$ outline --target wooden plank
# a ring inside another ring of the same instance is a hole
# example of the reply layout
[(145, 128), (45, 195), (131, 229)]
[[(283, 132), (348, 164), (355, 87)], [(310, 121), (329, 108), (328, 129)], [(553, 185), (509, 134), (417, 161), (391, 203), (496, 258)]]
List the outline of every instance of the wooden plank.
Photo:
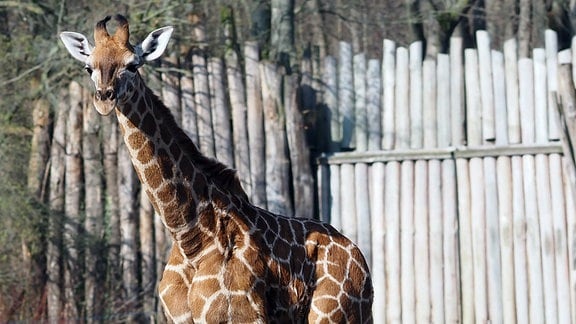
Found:
[(457, 194), (459, 223), (459, 250), (460, 268), (461, 296), (461, 303), (462, 323), (473, 323), (475, 311), (474, 302), (474, 272), (473, 249), (472, 230), (471, 207), (471, 188), (469, 163), (467, 159), (456, 159)]
[(409, 98), (408, 94), (410, 85), (409, 81), (408, 52), (406, 48), (401, 47), (396, 50), (396, 72), (395, 81), (396, 79), (394, 114), (395, 139), (394, 146), (395, 149), (404, 149), (410, 147), (410, 113)]
[(437, 93), (436, 95), (437, 101), (436, 105), (437, 109), (437, 143), (439, 147), (446, 147), (451, 145), (452, 136), (451, 131), (452, 118), (450, 106), (450, 97), (451, 93), (450, 84), (450, 57), (445, 54), (439, 54), (437, 58)]
[[(455, 160), (443, 160), (441, 163), (442, 168), (441, 173), (441, 188), (442, 204), (441, 208), (443, 215), (443, 273), (444, 297), (444, 320), (438, 323), (452, 323), (461, 322), (461, 298), (460, 287), (459, 234), (457, 193), (456, 170)], [(433, 299), (433, 303), (438, 302)], [(433, 321), (436, 317), (437, 316), (433, 316)], [(433, 307), (433, 314), (435, 313)]]
[(423, 146), (423, 96), (422, 65), (423, 45), (421, 41), (417, 41), (409, 45), (409, 85), (410, 129), (410, 147), (415, 148), (419, 148)]
[(506, 88), (504, 64), (504, 55), (500, 52), (496, 51), (492, 51), (492, 64), (493, 86), (494, 108), (495, 141), (496, 145), (507, 145), (509, 142), (507, 114), (506, 97)]
[(525, 212), (526, 218), (526, 243), (528, 275), (528, 302), (529, 318), (530, 322), (544, 323), (544, 306), (540, 244), (540, 237), (538, 213), (536, 182), (536, 176), (534, 156), (526, 155), (522, 157), (523, 161), (524, 193)]
[[(576, 247), (576, 212), (575, 193), (574, 188), (569, 181), (564, 181), (564, 188), (566, 204), (566, 222), (568, 246), (569, 281), (569, 287), (571, 295), (571, 317), (572, 323), (576, 322)], [(566, 157), (563, 158), (564, 172), (566, 173), (570, 164), (566, 161)]]
[(396, 161), (409, 160), (421, 160), (462, 158), (512, 156), (531, 154), (543, 154), (562, 153), (564, 148), (558, 143), (548, 143), (541, 145), (537, 144), (525, 145), (524, 144), (503, 146), (480, 146), (474, 147), (470, 146), (437, 148), (431, 149), (400, 149), (392, 151), (345, 152), (337, 153), (330, 156), (326, 157), (326, 163), (333, 164), (351, 163), (358, 162), (366, 163)]
[(508, 126), (508, 139), (509, 143), (516, 144), (521, 142), (520, 114), (519, 103), (518, 70), (517, 47), (516, 39), (511, 39), (504, 42), (505, 69), (506, 91), (507, 120)]
[[(576, 142), (576, 91), (572, 84), (574, 85), (572, 64), (568, 62), (564, 61), (566, 54), (561, 56), (563, 60), (560, 65), (558, 70), (559, 84), (558, 101), (557, 108), (558, 112), (557, 117), (558, 124), (562, 127), (562, 143), (564, 150), (564, 155), (567, 159), (569, 166), (566, 173), (572, 187), (576, 189), (576, 175), (574, 170), (576, 167), (576, 159), (574, 149)], [(575, 45), (576, 47), (576, 38)]]
[(231, 114), (232, 133), (233, 143), (233, 161), (242, 185), (249, 197), (252, 196), (252, 187), (250, 171), (250, 152), (248, 130), (248, 123), (246, 93), (246, 89), (244, 85), (242, 73), (242, 67), (239, 62), (237, 52), (233, 50), (228, 50), (225, 55), (227, 86), (228, 90)]
[(341, 141), (340, 145), (342, 149), (350, 149), (355, 147), (353, 135), (355, 127), (354, 108), (354, 99), (353, 60), (352, 44), (346, 42), (340, 41), (339, 46), (338, 73), (338, 94), (339, 124), (341, 124)]
[(342, 164), (340, 167), (340, 182), (341, 216), (342, 214), (341, 221), (342, 233), (357, 244), (358, 242), (358, 234), (356, 202), (355, 197), (356, 197), (355, 176), (355, 169), (354, 164)]
[(568, 260), (569, 255), (568, 251), (566, 213), (565, 209), (566, 205), (564, 196), (562, 164), (562, 158), (560, 154), (552, 154), (548, 156), (549, 162), (550, 195), (552, 200), (551, 209), (552, 213), (554, 242), (554, 255), (556, 263), (557, 294), (558, 310), (558, 323), (568, 323), (571, 321), (570, 308), (570, 281)]
[(247, 119), (248, 126), (248, 137), (250, 165), (250, 179), (252, 194), (251, 199), (254, 204), (263, 208), (267, 207), (266, 198), (266, 180), (262, 175), (266, 173), (265, 166), (265, 140), (263, 106), (261, 88), (261, 80), (259, 68), (259, 49), (256, 41), (245, 42), (244, 51), (245, 63), (246, 93)]
[(518, 62), (519, 93), (520, 120), (521, 127), (521, 142), (527, 144), (535, 142), (534, 115), (534, 82), (533, 77), (534, 67), (531, 59), (525, 58), (521, 58)]
[(337, 63), (335, 58), (331, 56), (326, 56), (323, 61), (322, 82), (322, 96), (326, 111), (323, 113), (328, 116), (330, 128), (329, 129), (330, 136), (328, 140), (330, 152), (339, 151), (341, 139), (341, 127), (338, 106), (338, 94)]
[(495, 140), (495, 115), (493, 91), (492, 67), (492, 63), (490, 45), (490, 40), (488, 32), (484, 30), (478, 30), (476, 33), (478, 59), (479, 73), (482, 108), (482, 129), (483, 141), (488, 141), (490, 142)]
[(503, 323), (503, 305), (501, 256), (500, 244), (501, 244), (499, 221), (499, 208), (497, 178), (496, 158), (492, 157), (487, 157), (483, 159), (484, 169), (484, 186), (486, 229), (486, 261), (488, 297), (488, 312), (490, 320), (499, 323)]
[(353, 56), (354, 104), (354, 133), (352, 137), (355, 142), (356, 151), (366, 151), (368, 148), (368, 133), (367, 135), (368, 126), (366, 102), (366, 93), (367, 89), (366, 82), (366, 57), (364, 53), (360, 53)]
[[(232, 132), (230, 120), (231, 120), (231, 113), (227, 101), (227, 94), (223, 91), (227, 88), (224, 78), (224, 68), (222, 59), (215, 57), (208, 59), (208, 69), (209, 83), (211, 91), (211, 96), (210, 101), (212, 108), (214, 137), (215, 153), (216, 158), (221, 162), (231, 167), (235, 167), (234, 158), (234, 152)], [(243, 174), (248, 176), (248, 173)]]
[(367, 118), (368, 140), (368, 150), (380, 150), (382, 147), (382, 134), (381, 97), (382, 90), (381, 87), (381, 82), (380, 61), (376, 59), (372, 59), (368, 61), (367, 78), (367, 87), (366, 100)]
[(386, 233), (385, 251), (386, 265), (386, 312), (387, 322), (398, 323), (402, 322), (401, 275), (401, 259), (400, 248), (401, 244), (400, 233), (400, 179), (401, 175), (399, 162), (390, 162), (386, 164), (385, 187), (385, 198), (384, 198), (386, 209), (385, 220), (387, 232)]
[(414, 161), (402, 161), (401, 166), (400, 201), (400, 240), (401, 256), (400, 254), (401, 270), (400, 278), (401, 284), (401, 296), (402, 322), (413, 323), (416, 321), (415, 296), (415, 282), (414, 253)]
[(534, 115), (535, 139), (537, 143), (543, 143), (548, 142), (548, 111), (547, 104), (548, 96), (547, 91), (546, 74), (545, 49), (534, 49), (533, 52), (534, 74)]
[(330, 165), (330, 198), (330, 223), (333, 227), (339, 231), (342, 231), (341, 208), (341, 197), (340, 190), (341, 192), (340, 169), (340, 165)]
[(444, 273), (443, 269), (446, 264), (443, 257), (443, 250), (445, 239), (443, 231), (443, 200), (442, 167), (441, 161), (437, 160), (430, 160), (428, 163), (428, 187), (427, 191), (428, 197), (428, 209), (429, 229), (428, 240), (430, 260), (430, 276), (429, 280), (430, 286), (430, 314), (429, 323), (445, 323), (444, 282)]
[(514, 264), (514, 286), (516, 309), (516, 316), (517, 323), (529, 323), (529, 303), (527, 262), (526, 239), (526, 220), (525, 211), (523, 173), (523, 156), (515, 156), (511, 158), (512, 180), (512, 206), (513, 212), (512, 216), (513, 228)]
[(538, 218), (540, 233), (540, 243), (542, 267), (545, 318), (547, 323), (557, 323), (558, 321), (556, 277), (554, 248), (553, 219), (550, 192), (549, 165), (547, 156), (539, 153), (535, 158), (537, 195), (538, 211)]
[(482, 144), (482, 108), (480, 86), (478, 74), (478, 59), (476, 50), (472, 49), (467, 49), (464, 51), (465, 59), (465, 70), (466, 98), (467, 141), (468, 145), (472, 145), (477, 146)]
[(465, 112), (464, 74), (463, 51), (463, 39), (459, 37), (452, 37), (450, 40), (450, 47), (449, 51), (450, 59), (450, 92), (451, 126), (452, 139), (451, 143), (456, 146), (464, 144), (466, 139), (465, 124), (466, 113)]
[(499, 229), (500, 247), (501, 272), (502, 306), (502, 319), (503, 323), (516, 323), (516, 307), (514, 295), (514, 269), (513, 218), (514, 213), (513, 206), (513, 185), (511, 163), (510, 157), (499, 157), (496, 161), (498, 211), (498, 215), (499, 225)]
[(423, 102), (423, 119), (422, 123), (423, 129), (423, 142), (422, 140), (423, 147), (428, 148), (437, 147), (438, 143), (438, 122), (436, 100), (436, 65), (435, 61), (431, 59), (428, 59), (423, 62), (422, 74), (425, 81), (423, 85), (423, 98), (427, 98)]
[(370, 267), (371, 267), (372, 255), (371, 244), (372, 228), (370, 219), (371, 215), (369, 194), (369, 178), (368, 165), (364, 163), (358, 163), (354, 165), (354, 183), (355, 191), (354, 189), (355, 197), (354, 195), (357, 221), (357, 238), (358, 246), (363, 253)]
[(395, 42), (390, 40), (384, 39), (383, 44), (382, 73), (382, 110), (382, 150), (388, 150), (394, 148), (395, 122), (395, 89), (396, 77), (395, 70), (396, 62), (395, 58), (396, 46)]
[(387, 230), (385, 220), (386, 211), (388, 210), (385, 205), (385, 183), (386, 179), (385, 175), (386, 167), (383, 162), (378, 162), (371, 165), (369, 170), (370, 198), (371, 221), (372, 237), (371, 253), (372, 255), (372, 265), (371, 269), (372, 281), (375, 292), (373, 306), (373, 315), (375, 323), (386, 323), (386, 255), (385, 251), (386, 245), (385, 243)]
[(471, 190), (470, 191), (470, 207), (472, 242), (472, 253), (474, 269), (474, 313), (476, 323), (484, 323), (488, 321), (489, 316), (487, 302), (488, 304), (487, 269), (486, 232), (486, 218), (485, 185), (483, 161), (481, 158), (473, 158), (469, 160)]
[(414, 274), (416, 323), (430, 323), (430, 310), (431, 306), (430, 295), (430, 262), (428, 234), (429, 234), (428, 213), (428, 161), (419, 160), (414, 163), (414, 182), (413, 186), (414, 194), (413, 202), (414, 232), (413, 239), (414, 243)]
[(298, 189), (293, 191), (294, 209), (294, 213), (299, 217), (313, 217), (314, 203), (314, 179), (312, 175), (312, 170), (310, 166), (310, 149), (306, 141), (304, 130), (304, 123), (302, 114), (298, 108), (298, 81), (296, 75), (284, 76), (284, 86), (283, 90), (284, 98), (284, 110), (286, 121), (286, 133), (290, 159), (291, 175), (292, 187)]
[(560, 130), (555, 121), (555, 107), (552, 100), (552, 93), (557, 92), (558, 90), (558, 76), (557, 72), (558, 64), (558, 40), (557, 33), (550, 29), (545, 30), (546, 69), (547, 73), (548, 91), (547, 95), (548, 103), (548, 136), (549, 140), (560, 140)]

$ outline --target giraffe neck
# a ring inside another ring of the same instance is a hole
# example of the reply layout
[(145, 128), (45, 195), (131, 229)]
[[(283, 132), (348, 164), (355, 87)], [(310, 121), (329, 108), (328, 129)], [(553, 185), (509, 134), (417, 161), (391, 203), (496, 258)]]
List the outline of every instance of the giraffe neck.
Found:
[[(175, 237), (184, 232), (190, 232), (197, 222), (199, 205), (212, 205), (224, 206), (234, 203), (241, 205), (247, 198), (234, 171), (220, 163), (204, 156), (176, 123), (168, 108), (160, 100), (144, 83), (140, 76), (136, 76), (133, 86), (134, 92), (125, 102), (119, 102), (116, 111), (122, 133), (134, 166), (142, 184), (142, 190), (146, 192), (156, 211), (161, 217), (164, 223)], [(241, 201), (234, 202), (234, 198)]]

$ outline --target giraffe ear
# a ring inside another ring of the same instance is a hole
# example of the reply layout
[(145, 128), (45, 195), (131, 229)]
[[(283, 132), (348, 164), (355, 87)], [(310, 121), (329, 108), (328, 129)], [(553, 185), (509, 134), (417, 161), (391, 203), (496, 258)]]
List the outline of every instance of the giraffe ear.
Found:
[(139, 47), (141, 51), (141, 56), (147, 61), (152, 61), (156, 59), (162, 55), (166, 48), (170, 38), (173, 31), (173, 27), (168, 26), (153, 31), (147, 36)]
[(59, 35), (61, 39), (69, 53), (76, 59), (84, 63), (92, 52), (93, 46), (89, 42), (86, 37), (82, 34), (74, 32), (63, 32)]

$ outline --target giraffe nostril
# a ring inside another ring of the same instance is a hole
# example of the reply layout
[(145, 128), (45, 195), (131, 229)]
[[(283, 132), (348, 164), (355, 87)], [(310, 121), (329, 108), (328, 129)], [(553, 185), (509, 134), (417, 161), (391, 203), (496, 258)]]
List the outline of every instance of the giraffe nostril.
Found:
[(114, 90), (110, 89), (109, 88), (106, 92), (106, 97), (109, 99), (114, 99), (115, 95), (115, 94)]

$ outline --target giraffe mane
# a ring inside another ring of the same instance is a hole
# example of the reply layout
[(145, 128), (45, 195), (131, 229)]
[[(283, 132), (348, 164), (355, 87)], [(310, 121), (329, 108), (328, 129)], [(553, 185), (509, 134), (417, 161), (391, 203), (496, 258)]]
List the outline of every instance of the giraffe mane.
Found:
[(242, 197), (248, 201), (248, 197), (241, 184), (236, 170), (231, 168), (217, 160), (206, 156), (201, 153), (197, 147), (176, 122), (173, 115), (157, 95), (153, 94), (151, 90), (146, 85), (146, 90), (154, 102), (153, 105), (159, 108), (164, 112), (163, 121), (169, 129), (174, 130), (174, 139), (183, 151), (183, 154), (193, 162), (195, 166), (207, 176), (208, 180), (212, 182), (222, 190), (227, 191), (234, 195)]

